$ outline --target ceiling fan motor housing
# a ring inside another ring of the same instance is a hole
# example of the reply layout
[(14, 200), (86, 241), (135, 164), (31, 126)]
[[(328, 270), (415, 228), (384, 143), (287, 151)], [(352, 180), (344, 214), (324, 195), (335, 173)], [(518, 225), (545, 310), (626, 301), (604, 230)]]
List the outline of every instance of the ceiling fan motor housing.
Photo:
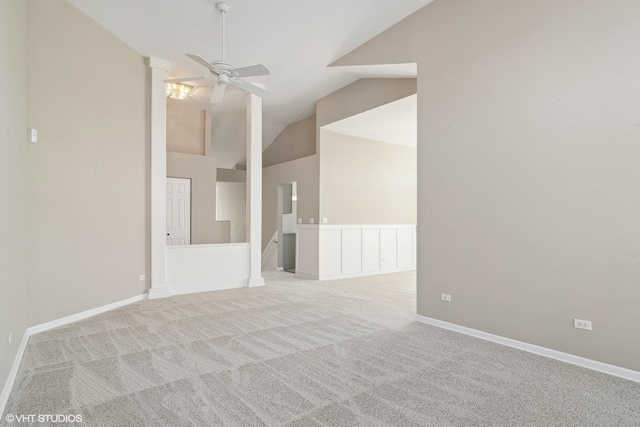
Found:
[[(222, 101), (227, 84), (231, 84), (245, 91), (263, 98), (271, 94), (265, 90), (251, 83), (245, 81), (240, 77), (251, 77), (269, 75), (269, 71), (264, 65), (260, 64), (247, 67), (237, 68), (233, 65), (225, 61), (225, 14), (229, 11), (229, 7), (227, 3), (223, 1), (219, 1), (215, 6), (222, 14), (222, 59), (214, 62), (210, 62), (198, 55), (190, 54), (186, 54), (189, 58), (208, 69), (211, 76), (217, 77), (217, 82), (214, 86), (210, 102), (217, 103)], [(200, 80), (210, 78), (207, 76), (180, 79), (172, 79), (168, 80), (178, 82), (194, 80)]]
[(216, 7), (220, 12), (225, 13), (229, 12), (229, 6), (226, 2), (222, 1), (216, 3)]

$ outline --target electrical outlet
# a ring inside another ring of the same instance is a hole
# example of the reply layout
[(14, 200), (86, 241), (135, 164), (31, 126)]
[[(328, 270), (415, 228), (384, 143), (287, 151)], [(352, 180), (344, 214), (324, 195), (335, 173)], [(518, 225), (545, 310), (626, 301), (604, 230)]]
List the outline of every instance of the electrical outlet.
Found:
[(9, 333), (7, 341), (7, 345), (10, 349), (12, 342), (12, 333)]
[(592, 322), (588, 320), (574, 319), (574, 328), (586, 330), (592, 331)]
[(310, 222), (308, 223), (313, 224), (315, 223), (315, 219), (314, 218), (310, 218)]
[(302, 218), (298, 218), (298, 224), (302, 224), (303, 223), (303, 219)]
[(140, 275), (139, 278), (140, 281), (144, 281), (146, 277), (144, 276), (146, 275)]
[(326, 218), (322, 218), (322, 224), (328, 224), (328, 218), (324, 217)]
[(446, 294), (442, 293), (441, 296), (441, 300), (443, 301), (450, 302), (452, 301), (451, 296), (450, 294)]

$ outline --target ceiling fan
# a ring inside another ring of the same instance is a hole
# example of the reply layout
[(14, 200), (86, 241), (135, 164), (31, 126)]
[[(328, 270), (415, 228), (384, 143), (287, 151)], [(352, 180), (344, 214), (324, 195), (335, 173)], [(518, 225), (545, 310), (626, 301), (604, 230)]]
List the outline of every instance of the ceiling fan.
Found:
[(265, 99), (272, 94), (254, 84), (241, 79), (243, 78), (270, 75), (269, 70), (262, 64), (238, 68), (225, 61), (225, 16), (229, 9), (227, 2), (221, 2), (216, 3), (216, 7), (222, 14), (222, 59), (210, 62), (198, 55), (192, 54), (186, 54), (186, 56), (208, 69), (211, 75), (183, 78), (169, 79), (165, 80), (166, 83), (187, 82), (214, 78), (218, 79), (216, 83), (213, 87), (210, 103), (218, 103), (223, 100), (226, 87), (229, 83), (245, 91)]

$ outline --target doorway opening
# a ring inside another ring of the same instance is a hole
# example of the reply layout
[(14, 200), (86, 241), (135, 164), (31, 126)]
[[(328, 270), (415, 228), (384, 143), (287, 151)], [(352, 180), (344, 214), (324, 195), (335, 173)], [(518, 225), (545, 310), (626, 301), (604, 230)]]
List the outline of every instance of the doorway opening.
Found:
[(297, 182), (279, 184), (278, 195), (278, 240), (280, 243), (278, 246), (278, 268), (294, 274), (296, 270), (296, 246), (297, 224)]

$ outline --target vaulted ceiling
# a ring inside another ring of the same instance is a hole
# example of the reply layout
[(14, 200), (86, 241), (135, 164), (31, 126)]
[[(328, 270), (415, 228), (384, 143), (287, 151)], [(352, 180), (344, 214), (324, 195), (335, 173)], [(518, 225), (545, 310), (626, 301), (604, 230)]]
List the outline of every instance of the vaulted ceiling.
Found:
[[(226, 20), (226, 59), (238, 67), (261, 63), (270, 69), (272, 75), (253, 79), (264, 85), (274, 95), (264, 102), (264, 147), (268, 146), (286, 125), (313, 114), (316, 100), (362, 77), (373, 76), (409, 77), (414, 67), (371, 67), (327, 68), (328, 65), (412, 13), (428, 4), (432, 0), (406, 0), (400, 1), (378, 0), (328, 0), (320, 1), (282, 0), (275, 2), (260, 0), (227, 0), (230, 10)], [(204, 68), (185, 57), (185, 53), (198, 53), (210, 61), (221, 57), (221, 16), (215, 7), (216, 0), (68, 0), (74, 5), (143, 56), (153, 56), (169, 60), (171, 64), (170, 77), (177, 77), (207, 74)], [(242, 119), (242, 97), (230, 93), (229, 99), (212, 109), (212, 116), (224, 117), (224, 122)], [(239, 145), (231, 131), (228, 135), (217, 135), (218, 142), (214, 141), (214, 155), (219, 144), (218, 151), (227, 153), (226, 163), (238, 162), (238, 150), (225, 149), (224, 144)], [(194, 91), (192, 102), (201, 102), (203, 108), (208, 108), (209, 87)]]

